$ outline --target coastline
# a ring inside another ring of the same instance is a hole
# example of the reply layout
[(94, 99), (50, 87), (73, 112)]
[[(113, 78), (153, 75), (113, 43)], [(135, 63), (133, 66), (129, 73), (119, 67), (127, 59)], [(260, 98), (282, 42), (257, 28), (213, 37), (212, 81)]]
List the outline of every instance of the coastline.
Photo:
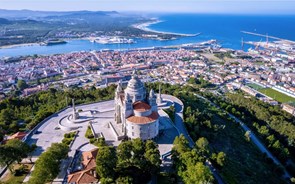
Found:
[(9, 49), (17, 47), (33, 46), (39, 45), (39, 43), (24, 43), (20, 44), (16, 44), (8, 45), (0, 46), (0, 49)]
[[(154, 19), (143, 23), (141, 23), (130, 25), (134, 28), (142, 30), (148, 32), (160, 34), (166, 34), (178, 36), (188, 37), (192, 37), (200, 35), (202, 33), (190, 34), (179, 33), (164, 31), (160, 31), (154, 30), (148, 27), (154, 24), (157, 24), (163, 22), (163, 21), (156, 19)], [(16, 44), (0, 46), (0, 49), (10, 49), (18, 47), (36, 46), (40, 45), (40, 43), (22, 43), (20, 44)], [(63, 39), (67, 41), (76, 40), (88, 40), (88, 37), (85, 37), (81, 38), (73, 38)], [(174, 39), (176, 39), (175, 37)]]
[[(41, 46), (39, 45), (43, 46), (40, 42), (37, 42), (33, 43), (24, 43), (16, 44), (8, 45), (0, 46), (0, 49), (10, 49), (18, 47), (22, 47), (35, 46)], [(74, 38), (72, 39), (64, 39), (64, 41), (79, 40), (79, 38)]]
[(154, 30), (148, 27), (154, 24), (159, 24), (157, 23), (165, 22), (157, 19), (156, 20), (152, 20), (147, 22), (137, 24), (133, 24), (132, 27), (135, 28), (145, 31), (159, 34), (169, 34), (179, 36), (184, 36), (191, 37), (200, 35), (202, 33), (190, 34), (179, 33), (164, 31), (160, 31)]
[[(174, 49), (179, 47), (192, 45), (197, 44), (203, 43), (201, 42), (193, 42), (195, 43), (190, 43), (174, 44), (162, 46), (142, 46), (131, 48), (120, 48), (106, 49), (108, 48), (93, 49), (96, 51), (104, 51), (108, 50), (117, 51), (129, 51), (148, 50), (153, 49), (156, 47), (164, 49)], [(94, 50), (73, 50), (71, 51), (62, 52), (48, 53), (32, 53), (19, 55), (9, 56), (10, 55), (4, 56), (6, 55), (2, 56), (0, 51), (0, 60), (4, 58), (5, 57), (19, 57), (23, 56), (25, 57), (30, 56), (34, 54), (36, 54), (40, 56), (48, 56), (58, 54), (73, 53), (86, 52), (90, 52)], [(211, 40), (208, 40), (204, 42), (208, 42)], [(1, 52), (1, 48), (0, 50)]]

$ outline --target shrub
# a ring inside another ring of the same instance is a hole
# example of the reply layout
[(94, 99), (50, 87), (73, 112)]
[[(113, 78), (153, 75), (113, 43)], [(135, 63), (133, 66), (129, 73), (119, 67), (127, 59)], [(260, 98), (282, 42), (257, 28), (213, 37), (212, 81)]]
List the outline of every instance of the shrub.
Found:
[(69, 134), (64, 134), (64, 138), (70, 138), (72, 136)]
[(70, 144), (72, 140), (73, 139), (63, 139), (62, 142), (63, 143), (67, 145), (71, 145)]
[(91, 130), (90, 126), (89, 125), (86, 131), (85, 136), (85, 137), (89, 139), (95, 138), (94, 137), (94, 136)]
[(96, 139), (94, 138), (90, 138), (89, 141), (91, 144), (95, 143), (96, 141)]

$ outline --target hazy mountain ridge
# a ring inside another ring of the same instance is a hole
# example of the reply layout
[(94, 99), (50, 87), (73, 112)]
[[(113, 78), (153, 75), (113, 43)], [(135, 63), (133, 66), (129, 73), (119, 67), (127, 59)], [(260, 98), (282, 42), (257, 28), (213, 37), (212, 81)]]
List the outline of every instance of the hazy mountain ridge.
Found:
[(38, 18), (43, 18), (53, 16), (53, 17), (58, 16), (62, 16), (81, 15), (90, 14), (103, 15), (118, 14), (118, 12), (114, 11), (85, 11), (87, 10), (79, 11), (42, 11), (24, 10), (12, 10), (0, 9), (0, 16), (1, 18), (12, 19), (19, 19)]
[(51, 39), (72, 39), (83, 38), (93, 36), (101, 36), (105, 35), (112, 36), (131, 36), (139, 37), (146, 32), (132, 27), (131, 25), (150, 20), (137, 15), (130, 15), (113, 11), (80, 11), (58, 12), (42, 11), (20, 10), (6, 10), (0, 9), (0, 46), (9, 45), (28, 43), (39, 43)]
[(0, 18), (0, 24), (10, 24), (11, 23), (8, 19), (2, 18)]

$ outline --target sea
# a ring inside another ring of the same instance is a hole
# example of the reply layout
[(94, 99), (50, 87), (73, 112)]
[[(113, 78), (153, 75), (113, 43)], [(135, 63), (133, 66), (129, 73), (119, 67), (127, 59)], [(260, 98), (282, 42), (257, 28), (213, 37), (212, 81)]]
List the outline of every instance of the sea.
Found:
[[(156, 18), (162, 22), (151, 25), (147, 28), (158, 31), (191, 34), (201, 33), (200, 35), (191, 37), (184, 37), (174, 40), (167, 40), (163, 41), (157, 40), (135, 38), (136, 43), (132, 44), (105, 44), (93, 43), (87, 40), (73, 40), (69, 41), (65, 44), (46, 46), (35, 45), (31, 46), (18, 46), (10, 48), (4, 48), (0, 49), (0, 58), (3, 57), (23, 56), (36, 54), (41, 55), (46, 55), (80, 51), (86, 51), (107, 49), (116, 50), (164, 46), (201, 42), (213, 39), (217, 40), (219, 44), (226, 48), (238, 49), (242, 48), (241, 40), (248, 41), (266, 41), (266, 37), (261, 37), (245, 34), (240, 31), (247, 31), (277, 37), (284, 39), (295, 40), (295, 15), (241, 15), (207, 14), (163, 14), (159, 15), (152, 15), (151, 17)], [(247, 46), (243, 49), (247, 49), (252, 46)]]

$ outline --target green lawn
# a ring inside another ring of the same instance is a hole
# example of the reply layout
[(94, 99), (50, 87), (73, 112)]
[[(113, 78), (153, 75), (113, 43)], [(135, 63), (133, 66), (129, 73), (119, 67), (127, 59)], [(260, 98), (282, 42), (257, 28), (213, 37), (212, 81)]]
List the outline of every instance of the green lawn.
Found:
[(270, 88), (267, 88), (263, 89), (257, 90), (264, 94), (278, 101), (279, 102), (283, 103), (290, 102), (295, 102), (295, 98), (289, 96), (275, 90)]
[(250, 83), (246, 84), (246, 85), (256, 90), (260, 90), (265, 89), (265, 88), (261, 86), (254, 83)]
[[(33, 165), (34, 164), (24, 164), (24, 168), (25, 168), (23, 173), (22, 173), (18, 176), (16, 176), (10, 173), (4, 177), (2, 181), (3, 181), (4, 184), (19, 184), (23, 183), (23, 181), (31, 169)], [(14, 169), (18, 169), (20, 166), (17, 164), (15, 164)], [(1, 180), (0, 182), (1, 184)]]

